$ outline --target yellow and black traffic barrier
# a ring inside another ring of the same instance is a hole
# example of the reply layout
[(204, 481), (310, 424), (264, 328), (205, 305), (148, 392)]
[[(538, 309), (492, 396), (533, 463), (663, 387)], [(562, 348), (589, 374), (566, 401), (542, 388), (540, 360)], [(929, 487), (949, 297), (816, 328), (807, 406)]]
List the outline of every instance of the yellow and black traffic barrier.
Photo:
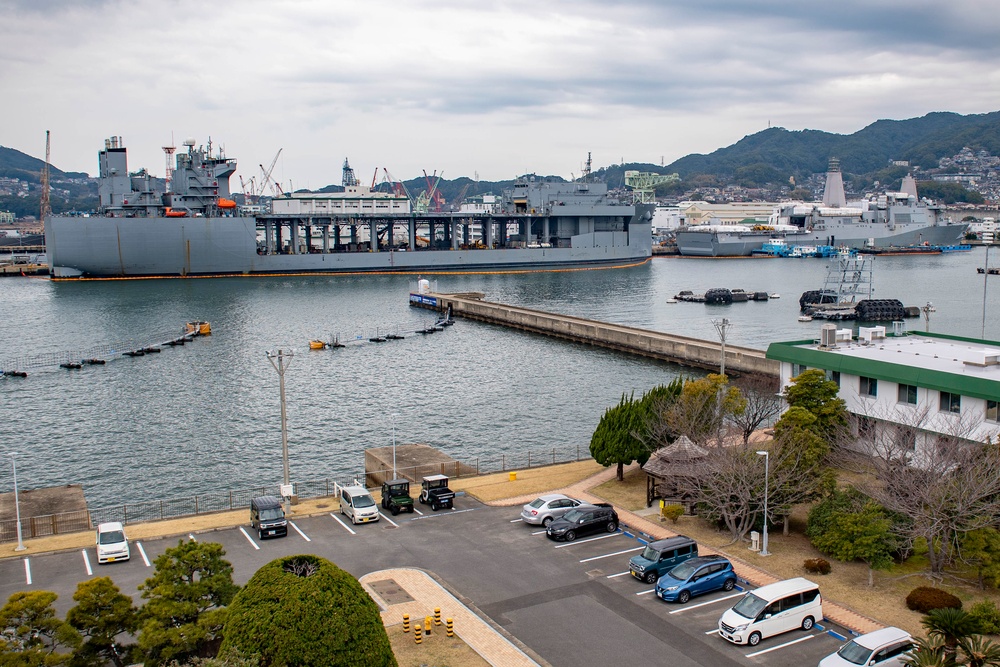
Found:
[(403, 633), (410, 633), (410, 618), (409, 614), (403, 614)]
[(441, 610), (439, 606), (434, 609), (434, 625), (439, 626), (441, 625)]
[(453, 618), (446, 618), (446, 636), (450, 638), (454, 636), (453, 622)]
[(415, 624), (414, 629), (414, 635), (415, 643), (419, 645), (422, 643), (421, 628), (420, 624)]
[(424, 633), (429, 637), (432, 633), (432, 620), (431, 616), (426, 616), (425, 619), (424, 629)]

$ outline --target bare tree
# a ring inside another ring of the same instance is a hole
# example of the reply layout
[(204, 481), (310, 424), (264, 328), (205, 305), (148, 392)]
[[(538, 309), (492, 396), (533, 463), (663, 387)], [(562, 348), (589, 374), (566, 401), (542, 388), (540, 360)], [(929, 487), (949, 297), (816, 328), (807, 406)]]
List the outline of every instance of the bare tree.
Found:
[(867, 473), (859, 488), (891, 511), (901, 514), (912, 523), (911, 539), (922, 538), (926, 541), (931, 572), (939, 575), (950, 561), (957, 538), (969, 531), (997, 525), (1000, 512), (1000, 448), (987, 437), (985, 442), (975, 440), (983, 433), (981, 415), (941, 413), (926, 405), (909, 408), (896, 408), (885, 414), (855, 415), (854, 440), (845, 438), (839, 443), (868, 455), (863, 458), (844, 457), (845, 462), (853, 462), (856, 470)]
[(777, 378), (759, 374), (754, 373), (741, 376), (734, 383), (741, 393), (744, 403), (743, 411), (731, 415), (731, 421), (740, 429), (744, 444), (748, 443), (752, 434), (763, 425), (768, 424), (780, 415), (782, 408), (782, 403), (778, 395), (780, 384)]

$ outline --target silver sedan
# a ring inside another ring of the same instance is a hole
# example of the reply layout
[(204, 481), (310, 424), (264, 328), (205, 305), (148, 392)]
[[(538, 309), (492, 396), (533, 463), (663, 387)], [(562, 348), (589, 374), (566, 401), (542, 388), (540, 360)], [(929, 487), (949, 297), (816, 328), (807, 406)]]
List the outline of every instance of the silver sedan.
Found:
[(542, 525), (546, 527), (555, 519), (560, 517), (571, 509), (587, 503), (561, 494), (549, 494), (541, 496), (523, 507), (520, 517), (526, 523), (534, 525)]

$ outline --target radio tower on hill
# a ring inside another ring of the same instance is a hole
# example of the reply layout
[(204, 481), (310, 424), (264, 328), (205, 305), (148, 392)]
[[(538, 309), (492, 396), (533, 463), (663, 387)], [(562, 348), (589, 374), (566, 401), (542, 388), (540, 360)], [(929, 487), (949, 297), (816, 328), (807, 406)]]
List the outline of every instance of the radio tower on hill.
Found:
[(49, 183), (50, 175), (50, 131), (46, 130), (46, 140), (45, 161), (42, 172), (41, 177), (40, 210), (40, 216), (43, 230), (46, 217), (51, 214), (50, 195), (50, 187)]
[(171, 192), (172, 185), (173, 165), (173, 156), (177, 148), (173, 144), (173, 134), (172, 136), (171, 145), (161, 147), (165, 154), (166, 167), (165, 168), (165, 192), (167, 193)]

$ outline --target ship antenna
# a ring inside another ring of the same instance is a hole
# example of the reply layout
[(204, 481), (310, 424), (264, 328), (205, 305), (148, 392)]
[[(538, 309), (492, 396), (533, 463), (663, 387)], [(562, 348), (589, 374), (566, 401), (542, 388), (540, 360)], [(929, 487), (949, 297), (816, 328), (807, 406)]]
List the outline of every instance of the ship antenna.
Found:
[(173, 171), (173, 156), (176, 150), (174, 143), (174, 136), (172, 131), (170, 145), (161, 147), (165, 154), (166, 167), (165, 170), (165, 192), (171, 192)]

